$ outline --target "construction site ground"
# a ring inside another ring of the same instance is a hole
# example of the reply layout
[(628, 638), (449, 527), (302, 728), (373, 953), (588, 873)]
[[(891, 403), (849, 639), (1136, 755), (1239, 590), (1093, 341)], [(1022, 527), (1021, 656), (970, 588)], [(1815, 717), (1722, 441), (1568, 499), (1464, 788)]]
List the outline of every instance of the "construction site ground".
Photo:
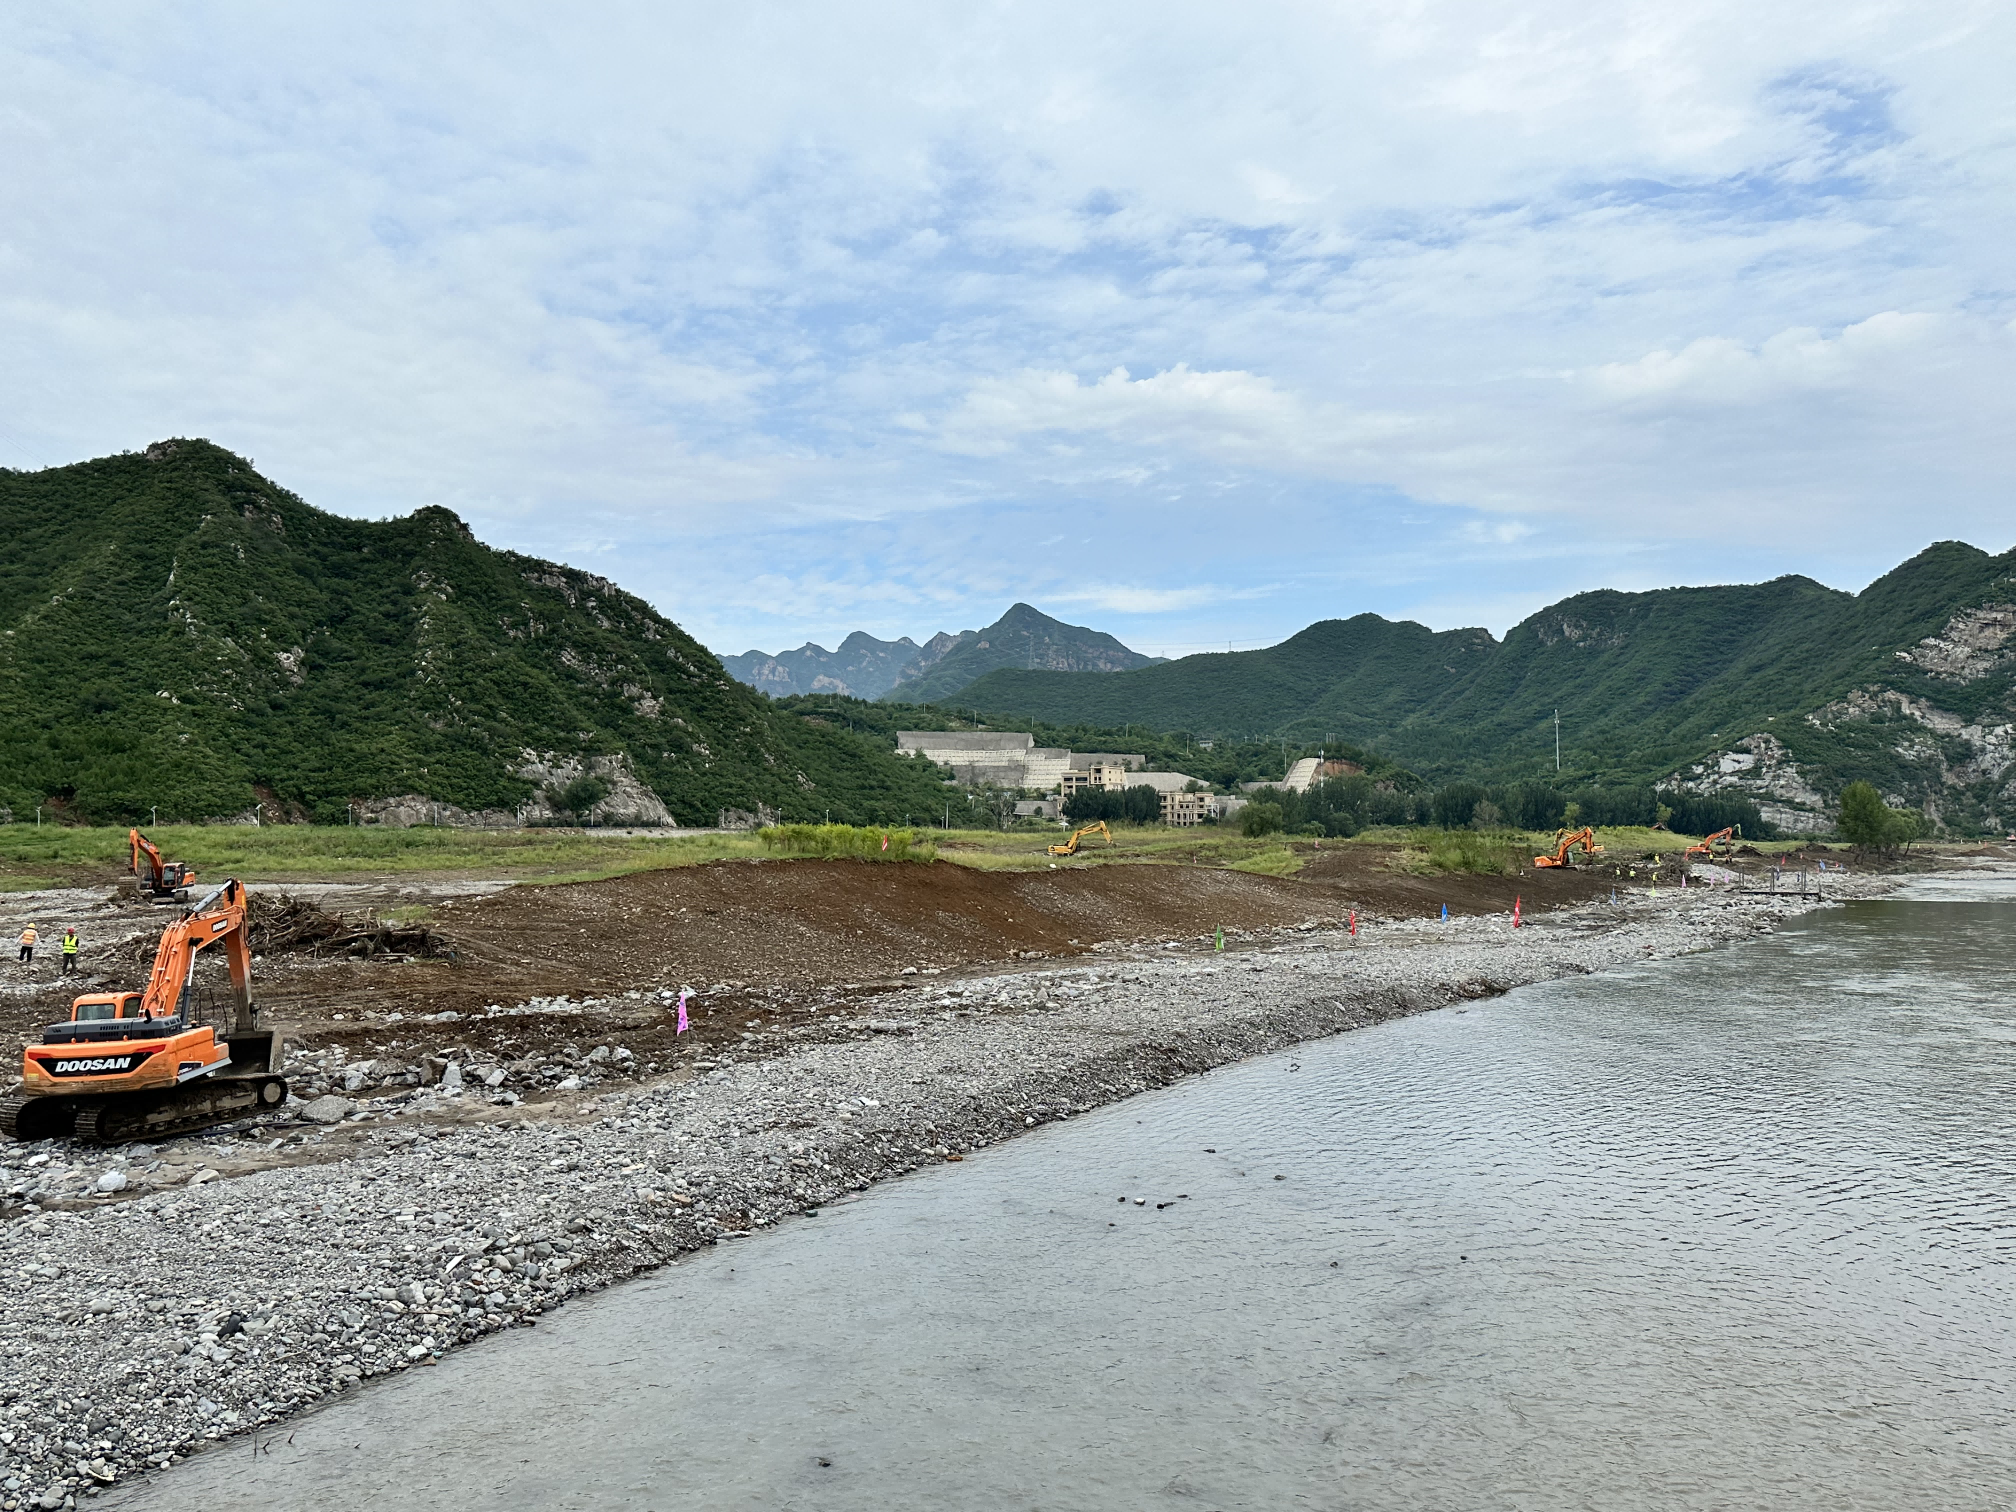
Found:
[[(1556, 870), (1516, 876), (1418, 875), (1399, 869), (1399, 847), (1301, 843), (1302, 870), (1287, 878), (1195, 865), (1066, 863), (1040, 870), (978, 870), (944, 861), (927, 864), (732, 860), (560, 885), (516, 886), (498, 878), (400, 874), (250, 884), (254, 893), (287, 891), (349, 915), (375, 909), (426, 920), (445, 952), (436, 958), (264, 957), (255, 964), (257, 992), (269, 1022), (284, 1027), (296, 1048), (407, 1069), (429, 1056), (492, 1064), (546, 1063), (563, 1045), (621, 1037), (631, 1075), (647, 1078), (750, 1035), (846, 1033), (839, 1025), (915, 975), (948, 976), (1064, 959), (1118, 946), (1322, 924), (1433, 916), (1548, 910), (1602, 895), (1615, 883), (1609, 870)], [(114, 903), (116, 872), (88, 887), (0, 894), (0, 926), (11, 940), (32, 919), (43, 933), (33, 967), (8, 960), (0, 970), (0, 1032), (23, 1036), (64, 1015), (75, 991), (144, 983), (146, 951), (168, 911), (138, 903)], [(62, 978), (56, 941), (73, 922), (84, 940), (77, 977)], [(676, 1010), (661, 994), (690, 986), (689, 1034), (676, 1035)], [(517, 1076), (517, 1092), (541, 1100), (549, 1090)]]

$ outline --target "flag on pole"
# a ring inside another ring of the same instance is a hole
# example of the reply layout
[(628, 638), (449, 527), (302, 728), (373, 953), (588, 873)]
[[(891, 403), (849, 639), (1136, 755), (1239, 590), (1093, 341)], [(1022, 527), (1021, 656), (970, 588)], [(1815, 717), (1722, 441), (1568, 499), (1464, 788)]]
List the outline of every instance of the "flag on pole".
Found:
[(1449, 916), (1446, 903), (1441, 906), (1441, 911), (1440, 916), (1441, 920), (1446, 922)]
[(1357, 933), (1357, 918), (1355, 909), (1349, 910), (1349, 933), (1354, 939)]
[(1514, 929), (1522, 927), (1521, 908), (1522, 899), (1519, 895), (1515, 895), (1515, 904), (1513, 912), (1513, 925)]
[(689, 1024), (687, 1005), (691, 992), (690, 988), (682, 987), (679, 995), (677, 1007), (677, 1022), (674, 1036), (688, 1032)]
[(1224, 945), (1224, 932), (1221, 924), (1216, 930), (1214, 950), (1222, 952)]

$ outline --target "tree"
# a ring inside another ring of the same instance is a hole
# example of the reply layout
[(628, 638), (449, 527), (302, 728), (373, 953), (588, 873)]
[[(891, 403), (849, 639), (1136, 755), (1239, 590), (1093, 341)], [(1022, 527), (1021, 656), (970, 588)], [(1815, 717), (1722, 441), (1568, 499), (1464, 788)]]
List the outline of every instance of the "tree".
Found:
[(1240, 814), (1241, 831), (1246, 837), (1255, 838), (1278, 832), (1283, 826), (1284, 819), (1282, 807), (1275, 803), (1255, 802), (1248, 804)]
[(1875, 787), (1867, 781), (1855, 781), (1844, 788), (1840, 796), (1837, 826), (1841, 835), (1852, 844), (1865, 849), (1878, 849), (1884, 845), (1889, 831), (1889, 811)]
[(588, 814), (609, 792), (609, 786), (599, 778), (584, 774), (575, 778), (564, 786), (549, 787), (544, 794), (548, 802), (556, 810), (585, 820)]
[(1924, 816), (1915, 809), (1894, 809), (1887, 806), (1874, 786), (1866, 781), (1857, 781), (1844, 788), (1841, 795), (1837, 827), (1844, 838), (1861, 849), (1890, 853), (1919, 837), (1926, 827)]

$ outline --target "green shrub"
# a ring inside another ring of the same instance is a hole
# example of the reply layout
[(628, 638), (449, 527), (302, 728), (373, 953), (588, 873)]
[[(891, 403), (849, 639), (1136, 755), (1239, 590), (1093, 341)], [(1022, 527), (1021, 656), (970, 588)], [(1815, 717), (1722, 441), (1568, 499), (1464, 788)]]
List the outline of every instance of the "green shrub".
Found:
[(1283, 828), (1284, 816), (1282, 807), (1276, 803), (1254, 802), (1248, 804), (1240, 813), (1241, 833), (1246, 837), (1255, 838), (1278, 832)]
[(1837, 828), (1843, 837), (1861, 849), (1890, 852), (1918, 838), (1926, 828), (1924, 816), (1917, 810), (1891, 808), (1885, 805), (1878, 790), (1868, 781), (1856, 781), (1842, 790)]
[(1427, 831), (1421, 838), (1421, 848), (1409, 852), (1409, 860), (1420, 869), (1435, 872), (1460, 872), (1487, 875), (1515, 874), (1523, 857), (1516, 839), (1502, 834), (1489, 834), (1468, 830)]
[(764, 849), (780, 856), (855, 859), (874, 861), (907, 861), (928, 862), (937, 858), (934, 846), (919, 840), (912, 830), (852, 826), (841, 824), (791, 824), (766, 827), (758, 835)]

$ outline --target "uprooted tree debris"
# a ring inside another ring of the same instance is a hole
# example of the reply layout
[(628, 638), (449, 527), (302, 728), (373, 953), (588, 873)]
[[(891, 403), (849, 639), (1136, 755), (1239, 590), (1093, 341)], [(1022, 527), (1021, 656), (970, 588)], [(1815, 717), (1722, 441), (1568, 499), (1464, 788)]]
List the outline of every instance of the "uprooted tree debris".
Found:
[(295, 953), (314, 955), (433, 957), (453, 954), (444, 940), (423, 922), (387, 920), (371, 909), (355, 917), (325, 910), (312, 901), (289, 894), (252, 892), (250, 899), (249, 939), (254, 952), (264, 955)]
[[(324, 957), (343, 956), (370, 958), (453, 957), (454, 952), (445, 939), (422, 922), (384, 919), (373, 909), (354, 916), (326, 910), (311, 900), (288, 894), (249, 890), (248, 940), (255, 954), (263, 956), (292, 954)], [(155, 941), (144, 936), (132, 943), (131, 951), (134, 961), (145, 967), (153, 961)]]

